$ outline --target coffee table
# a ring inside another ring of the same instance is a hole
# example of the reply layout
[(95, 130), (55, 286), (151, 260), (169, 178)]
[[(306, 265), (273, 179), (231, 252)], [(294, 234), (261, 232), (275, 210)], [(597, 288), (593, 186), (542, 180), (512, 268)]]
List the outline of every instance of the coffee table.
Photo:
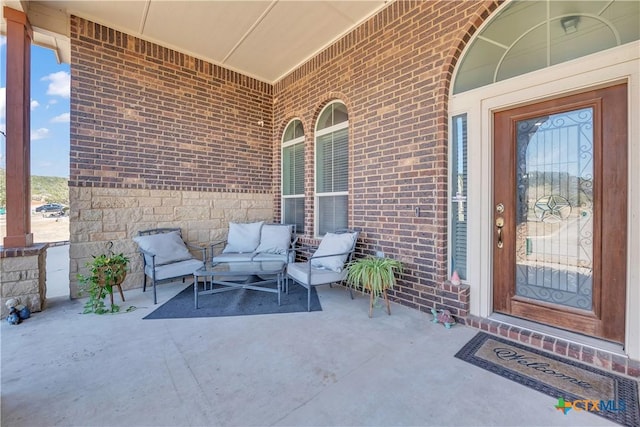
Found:
[[(195, 308), (198, 309), (198, 300), (199, 296), (240, 289), (246, 289), (264, 292), (277, 293), (280, 306), (281, 292), (285, 275), (286, 263), (279, 261), (235, 261), (233, 262), (220, 262), (204, 266), (194, 272), (194, 298)], [(199, 290), (199, 278), (203, 279), (203, 290)], [(276, 283), (276, 289), (264, 286)], [(248, 278), (257, 279), (247, 283)]]

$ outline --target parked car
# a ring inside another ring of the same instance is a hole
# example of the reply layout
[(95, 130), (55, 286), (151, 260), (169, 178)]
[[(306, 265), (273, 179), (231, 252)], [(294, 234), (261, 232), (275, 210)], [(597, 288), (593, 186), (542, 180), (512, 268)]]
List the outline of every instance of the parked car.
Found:
[(0, 207), (0, 215), (2, 215), (6, 214), (6, 208), (4, 207)]
[(36, 207), (35, 212), (49, 213), (54, 212), (60, 212), (62, 211), (64, 207), (62, 204), (56, 203), (47, 203), (49, 204), (42, 205), (38, 207)]

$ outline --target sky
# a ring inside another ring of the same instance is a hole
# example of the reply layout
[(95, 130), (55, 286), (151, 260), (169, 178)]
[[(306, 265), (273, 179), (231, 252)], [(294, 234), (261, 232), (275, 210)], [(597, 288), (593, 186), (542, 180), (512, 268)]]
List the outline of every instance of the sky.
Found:
[[(70, 68), (68, 64), (58, 64), (54, 52), (51, 50), (32, 45), (31, 60), (31, 175), (64, 177), (69, 178), (69, 159), (70, 77)], [(0, 35), (0, 130), (6, 132), (6, 38)], [(6, 138), (0, 134), (0, 168), (6, 168)]]

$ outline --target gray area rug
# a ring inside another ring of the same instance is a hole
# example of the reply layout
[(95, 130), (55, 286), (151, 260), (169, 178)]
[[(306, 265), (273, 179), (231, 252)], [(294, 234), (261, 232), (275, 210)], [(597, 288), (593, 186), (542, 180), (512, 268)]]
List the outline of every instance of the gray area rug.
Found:
[[(215, 294), (199, 296), (199, 307), (196, 311), (194, 305), (194, 294), (193, 285), (189, 286), (144, 318), (144, 319), (152, 319), (189, 318), (235, 316), (300, 312), (307, 312), (307, 290), (298, 284), (290, 283), (289, 288), (289, 293), (282, 293), (280, 307), (277, 301), (277, 294), (245, 289), (235, 289)], [(311, 291), (311, 311), (323, 311), (314, 287)]]
[(457, 353), (455, 357), (558, 399), (555, 407), (559, 412), (559, 416), (571, 416), (572, 411), (589, 411), (622, 425), (632, 427), (640, 426), (640, 412), (638, 400), (638, 383), (630, 378), (625, 377), (530, 347), (482, 332), (480, 332)]

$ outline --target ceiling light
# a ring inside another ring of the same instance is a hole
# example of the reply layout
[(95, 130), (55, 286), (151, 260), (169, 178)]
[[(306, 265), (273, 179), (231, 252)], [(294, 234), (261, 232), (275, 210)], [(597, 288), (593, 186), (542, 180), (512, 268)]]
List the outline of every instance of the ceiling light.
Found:
[(560, 22), (562, 27), (564, 30), (565, 34), (569, 34), (573, 33), (577, 31), (577, 26), (579, 22), (580, 18), (579, 16), (566, 16), (568, 17), (561, 18)]

